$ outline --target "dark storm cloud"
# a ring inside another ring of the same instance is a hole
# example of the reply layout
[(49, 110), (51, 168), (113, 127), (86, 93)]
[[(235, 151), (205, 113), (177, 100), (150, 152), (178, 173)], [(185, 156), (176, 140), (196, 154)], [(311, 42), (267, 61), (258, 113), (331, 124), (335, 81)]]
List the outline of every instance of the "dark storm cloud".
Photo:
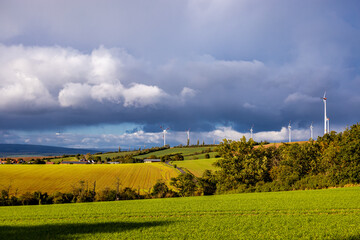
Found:
[(359, 88), (360, 28), (359, 5), (357, 1), (219, 1), (191, 0), (179, 1), (1, 1), (0, 6), (0, 65), (0, 128), (4, 130), (19, 129), (31, 130), (56, 129), (72, 126), (88, 126), (101, 124), (136, 123), (146, 132), (158, 131), (160, 125), (166, 125), (176, 132), (191, 128), (195, 131), (215, 131), (220, 126), (230, 126), (237, 131), (246, 132), (253, 123), (258, 131), (279, 130), (291, 120), (300, 128), (307, 128), (312, 121), (320, 127), (322, 122), (322, 104), (320, 97), (327, 90), (329, 116), (333, 125), (341, 127), (359, 121), (360, 111), (356, 111), (360, 105)]

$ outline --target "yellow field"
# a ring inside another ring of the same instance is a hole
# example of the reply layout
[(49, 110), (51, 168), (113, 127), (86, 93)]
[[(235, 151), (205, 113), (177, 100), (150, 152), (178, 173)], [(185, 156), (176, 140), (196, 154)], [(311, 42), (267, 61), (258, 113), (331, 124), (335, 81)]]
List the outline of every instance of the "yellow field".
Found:
[(106, 164), (98, 165), (97, 164), (91, 165), (0, 165), (0, 190), (6, 188), (11, 184), (11, 193), (15, 193), (16, 189), (18, 194), (22, 194), (28, 191), (30, 192), (39, 191), (50, 193), (58, 191), (63, 192), (70, 192), (73, 186), (82, 180), (86, 181), (92, 190), (94, 181), (96, 181), (96, 191), (109, 187), (115, 190), (117, 176), (120, 179), (121, 187), (130, 187), (135, 189), (139, 189), (143, 192), (148, 192), (158, 179), (162, 179), (168, 183), (172, 177), (176, 177), (179, 173), (175, 169), (160, 163), (152, 163), (146, 164), (138, 163), (136, 164), (126, 164), (110, 165)]

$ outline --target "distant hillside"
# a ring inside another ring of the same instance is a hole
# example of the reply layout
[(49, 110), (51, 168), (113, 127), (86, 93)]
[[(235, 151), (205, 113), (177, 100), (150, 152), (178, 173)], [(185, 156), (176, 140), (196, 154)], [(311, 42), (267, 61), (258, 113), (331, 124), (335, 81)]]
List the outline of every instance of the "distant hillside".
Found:
[(99, 150), (83, 149), (67, 148), (61, 147), (47, 146), (41, 145), (19, 144), (0, 144), (0, 157), (31, 156), (60, 156), (65, 154), (66, 155), (80, 154), (93, 153), (99, 152)]

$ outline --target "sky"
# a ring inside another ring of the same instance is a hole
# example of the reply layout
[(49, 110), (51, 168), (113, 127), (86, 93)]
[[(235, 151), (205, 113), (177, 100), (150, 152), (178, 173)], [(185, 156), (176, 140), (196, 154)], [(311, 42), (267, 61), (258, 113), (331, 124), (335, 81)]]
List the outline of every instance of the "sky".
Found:
[(332, 130), (339, 132), (359, 121), (360, 115), (360, 1), (308, 0), (297, 1), (287, 0), (162, 0), (142, 1), (104, 0), (100, 1), (84, 0), (61, 1), (43, 0), (0, 0), (0, 143), (23, 143), (86, 148), (137, 148), (147, 146), (160, 146), (164, 143), (160, 127), (169, 128), (166, 140), (171, 145), (186, 144), (186, 130), (190, 129), (190, 142), (218, 143), (225, 138), (237, 140), (244, 136), (250, 138), (249, 130), (253, 125), (255, 141), (279, 142), (288, 140), (287, 126), (291, 120), (293, 140), (307, 140), (310, 136), (309, 126), (313, 121), (315, 137), (323, 134), (323, 103), (321, 98), (326, 90), (328, 116)]

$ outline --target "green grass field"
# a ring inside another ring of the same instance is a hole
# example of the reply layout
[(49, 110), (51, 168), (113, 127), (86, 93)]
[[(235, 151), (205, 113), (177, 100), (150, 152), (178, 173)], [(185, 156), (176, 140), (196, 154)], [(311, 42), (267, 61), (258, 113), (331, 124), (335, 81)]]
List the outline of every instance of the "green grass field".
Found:
[[(184, 160), (192, 160), (205, 159), (205, 157), (206, 153), (199, 153), (201, 154), (192, 155), (188, 155), (184, 156)], [(210, 157), (211, 158), (215, 158), (215, 155), (219, 154), (216, 152), (211, 152), (209, 153)]]
[(105, 164), (77, 165), (0, 165), (0, 190), (6, 188), (11, 184), (11, 193), (17, 192), (18, 194), (22, 194), (28, 191), (30, 192), (39, 191), (46, 192), (50, 194), (56, 191), (65, 192), (71, 191), (73, 185), (77, 184), (81, 180), (87, 181), (90, 189), (96, 180), (96, 190), (100, 190), (109, 187), (115, 189), (115, 183), (118, 176), (123, 187), (131, 187), (143, 191), (147, 191), (155, 184), (158, 179), (162, 179), (166, 182), (169, 182), (171, 177), (175, 177), (179, 174), (178, 171), (162, 163), (152, 163), (150, 164), (142, 163), (136, 164), (119, 164), (115, 165)]
[(154, 155), (159, 158), (165, 155), (174, 154), (175, 154), (179, 153), (183, 155), (185, 159), (189, 159), (194, 156), (188, 156), (196, 153), (201, 154), (202, 154), (201, 152), (210, 148), (212, 149), (214, 147), (185, 147), (183, 148), (172, 148), (154, 152), (148, 154), (136, 156), (136, 158), (142, 158), (140, 159), (151, 157), (149, 156)]
[[(119, 156), (124, 156), (129, 154), (133, 154), (137, 151), (125, 151), (123, 152), (115, 152), (100, 154), (96, 154), (92, 155), (95, 156), (93, 157), (100, 156), (102, 160), (105, 160), (107, 158), (113, 159), (111, 158)], [(50, 160), (54, 162), (56, 162), (55, 163), (63, 161), (77, 161), (79, 160), (75, 157), (67, 157), (63, 158), (54, 158)]]
[[(155, 155), (156, 157), (160, 158), (165, 155), (180, 153), (183, 155), (185, 160), (201, 159), (205, 158), (205, 153), (200, 153), (204, 150), (206, 150), (210, 148), (213, 149), (213, 147), (204, 147), (198, 146), (200, 147), (178, 148), (173, 148), (157, 151), (147, 154), (136, 156), (135, 157), (135, 158), (142, 159), (150, 157), (151, 155)], [(100, 156), (103, 161), (107, 158), (113, 159), (112, 158), (114, 157), (137, 153), (137, 151), (127, 151), (125, 152), (115, 152), (111, 153), (97, 154), (93, 155), (94, 157), (96, 156)], [(64, 158), (57, 158), (50, 161), (59, 162), (63, 161), (61, 160), (68, 161), (74, 161), (78, 160), (74, 157), (68, 157)], [(217, 153), (213, 152), (212, 152), (210, 152), (210, 157), (214, 158)]]
[(104, 159), (108, 158), (112, 159), (114, 157), (121, 156), (130, 155), (128, 154), (133, 154), (137, 151), (126, 151), (122, 152), (115, 152), (111, 153), (97, 154), (92, 156), (100, 156), (102, 160), (106, 160)]
[(254, 193), (167, 199), (137, 200), (113, 202), (105, 202), (74, 204), (30, 206), (0, 207), (0, 239), (145, 239), (360, 239), (360, 190), (358, 186), (353, 188), (267, 193)]
[(172, 162), (172, 164), (176, 164), (178, 168), (179, 167), (184, 168), (186, 169), (193, 174), (198, 177), (201, 177), (204, 171), (208, 169), (209, 170), (214, 170), (218, 169), (212, 164), (216, 161), (220, 159), (218, 158), (212, 158), (210, 159), (206, 159), (192, 160), (180, 161)]

